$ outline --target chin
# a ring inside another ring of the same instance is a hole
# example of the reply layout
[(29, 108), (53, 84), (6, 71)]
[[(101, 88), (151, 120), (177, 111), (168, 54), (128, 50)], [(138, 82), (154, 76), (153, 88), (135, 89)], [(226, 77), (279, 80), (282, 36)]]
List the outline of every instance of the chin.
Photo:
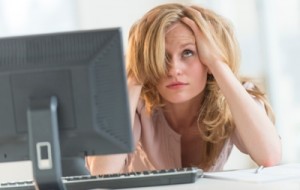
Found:
[(188, 101), (192, 99), (190, 98), (169, 98), (171, 99), (167, 99), (167, 102), (174, 104), (178, 104), (187, 102)]
[(164, 100), (169, 103), (174, 104), (178, 104), (185, 103), (191, 101), (193, 101), (199, 98), (201, 98), (201, 93), (194, 93), (196, 94), (191, 94), (187, 95), (187, 93), (185, 96), (181, 95), (181, 96), (176, 95), (170, 96), (172, 95), (168, 96), (165, 96)]

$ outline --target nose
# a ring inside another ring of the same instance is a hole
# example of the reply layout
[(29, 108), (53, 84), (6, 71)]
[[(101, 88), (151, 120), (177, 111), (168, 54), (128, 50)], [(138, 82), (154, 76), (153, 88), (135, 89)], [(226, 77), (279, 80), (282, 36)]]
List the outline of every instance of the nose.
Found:
[(171, 77), (182, 75), (183, 71), (183, 65), (180, 60), (173, 59), (169, 61), (169, 65), (168, 76)]

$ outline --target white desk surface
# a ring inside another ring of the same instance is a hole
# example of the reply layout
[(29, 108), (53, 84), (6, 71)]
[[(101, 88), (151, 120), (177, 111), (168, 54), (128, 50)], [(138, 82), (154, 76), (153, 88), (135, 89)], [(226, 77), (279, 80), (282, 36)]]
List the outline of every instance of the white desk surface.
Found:
[(274, 182), (253, 183), (247, 182), (236, 181), (228, 180), (217, 179), (203, 178), (199, 178), (195, 183), (185, 184), (173, 185), (150, 187), (136, 188), (132, 188), (132, 190), (146, 190), (150, 189), (169, 190), (219, 190), (223, 189), (238, 190), (300, 190), (300, 179), (286, 180), (282, 180)]
[[(300, 190), (300, 179), (282, 180), (275, 181), (269, 182), (261, 182), (261, 183), (237, 181), (231, 180), (216, 179), (208, 178), (199, 178), (195, 183), (183, 184), (174, 185), (160, 186), (155, 186), (139, 188), (132, 188), (132, 190), (148, 190), (152, 189), (167, 190), (213, 190), (223, 190), (221, 189), (228, 190), (226, 189), (235, 190), (293, 190)], [(0, 164), (0, 174), (3, 172), (3, 175), (0, 176), (0, 181), (11, 181), (7, 179), (17, 180), (32, 179), (31, 167), (31, 163), (26, 165), (23, 163), (18, 163), (16, 164), (14, 163), (10, 165), (16, 168), (6, 168)], [(19, 174), (21, 171), (25, 173), (20, 176), (19, 175), (20, 179), (13, 175), (17, 170)]]
[[(218, 189), (243, 190), (293, 190), (300, 190), (300, 163), (291, 163), (289, 164), (285, 164), (272, 167), (267, 167), (258, 173), (256, 173), (256, 168), (252, 169), (240, 170), (236, 170), (220, 172), (212, 173), (204, 173), (204, 178), (197, 179), (195, 183), (175, 185), (164, 186), (160, 186), (156, 188), (162, 190), (166, 189), (177, 190), (212, 190)], [(154, 187), (146, 187), (144, 188), (136, 188), (137, 189), (153, 189)]]

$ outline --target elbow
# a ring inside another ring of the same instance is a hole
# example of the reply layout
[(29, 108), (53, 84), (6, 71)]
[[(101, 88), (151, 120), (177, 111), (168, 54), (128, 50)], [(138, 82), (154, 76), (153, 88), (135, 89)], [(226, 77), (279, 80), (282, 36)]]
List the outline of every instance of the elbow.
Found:
[(272, 158), (266, 159), (262, 162), (263, 163), (259, 165), (263, 165), (265, 167), (269, 167), (279, 165), (281, 162), (281, 158), (277, 157), (279, 158)]
[(266, 154), (264, 158), (257, 164), (262, 165), (265, 167), (269, 167), (277, 165), (281, 163), (282, 159), (282, 153), (281, 146), (275, 150), (273, 149), (272, 153)]

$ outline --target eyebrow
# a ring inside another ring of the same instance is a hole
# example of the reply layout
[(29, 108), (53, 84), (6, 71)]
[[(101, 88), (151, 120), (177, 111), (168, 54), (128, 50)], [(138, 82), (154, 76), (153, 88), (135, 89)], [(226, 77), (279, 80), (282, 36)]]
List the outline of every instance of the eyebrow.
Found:
[(188, 42), (180, 45), (181, 48), (184, 47), (192, 45), (192, 46), (196, 46), (196, 44), (192, 42)]

